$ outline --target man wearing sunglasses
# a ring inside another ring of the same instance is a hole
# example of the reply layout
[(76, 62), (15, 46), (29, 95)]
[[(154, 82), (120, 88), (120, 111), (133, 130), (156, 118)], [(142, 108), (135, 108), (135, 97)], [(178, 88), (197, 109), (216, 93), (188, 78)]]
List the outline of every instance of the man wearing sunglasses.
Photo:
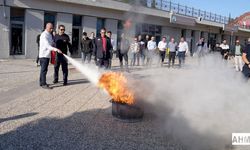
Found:
[(112, 48), (112, 47), (111, 43), (110, 38), (109, 38), (104, 34), (106, 34), (106, 30), (107, 29), (103, 28), (100, 33), (101, 35), (95, 39), (94, 46), (93, 55), (96, 56), (97, 60), (97, 65), (99, 68), (104, 67), (106, 69), (108, 69), (109, 66), (110, 52)]
[(58, 34), (55, 35), (54, 40), (57, 48), (61, 50), (63, 54), (57, 53), (56, 58), (55, 64), (54, 67), (54, 79), (53, 83), (58, 83), (58, 75), (59, 69), (61, 64), (62, 65), (63, 79), (63, 84), (64, 86), (67, 85), (68, 77), (68, 64), (66, 58), (62, 55), (65, 54), (67, 55), (67, 51), (69, 50), (71, 54), (71, 45), (69, 36), (66, 34), (65, 33), (65, 26), (63, 25), (59, 25), (58, 30), (59, 31)]

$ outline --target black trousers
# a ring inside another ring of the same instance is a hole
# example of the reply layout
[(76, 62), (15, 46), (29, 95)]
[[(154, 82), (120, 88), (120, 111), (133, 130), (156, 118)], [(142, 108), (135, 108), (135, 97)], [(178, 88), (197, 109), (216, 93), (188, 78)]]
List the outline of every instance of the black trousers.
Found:
[(54, 67), (54, 81), (57, 82), (58, 82), (59, 77), (58, 76), (60, 65), (62, 66), (63, 78), (64, 83), (67, 83), (68, 79), (67, 80), (68, 76), (68, 64), (66, 58), (62, 55), (58, 54), (60, 55), (57, 55)]
[(168, 66), (170, 66), (172, 60), (172, 66), (174, 66), (176, 54), (176, 52), (170, 52), (169, 55), (169, 62)]
[(108, 68), (111, 69), (112, 63), (113, 54), (113, 50), (111, 50), (110, 53), (109, 66)]
[(125, 61), (125, 66), (127, 70), (128, 68), (128, 54), (127, 53), (121, 54), (123, 53), (119, 53), (120, 67), (123, 68), (123, 57)]
[(41, 68), (40, 73), (40, 86), (46, 85), (47, 84), (46, 81), (46, 76), (48, 69), (49, 62), (49, 58), (40, 58), (40, 64)]
[(90, 63), (92, 54), (91, 52), (87, 53), (83, 52), (81, 53), (82, 55), (82, 61), (84, 64), (87, 59), (87, 63)]
[(108, 69), (109, 65), (109, 59), (103, 58), (98, 58), (97, 61), (97, 66), (100, 68), (105, 67), (103, 68)]
[(159, 51), (160, 59), (161, 59), (161, 63), (163, 63), (166, 55), (166, 51)]

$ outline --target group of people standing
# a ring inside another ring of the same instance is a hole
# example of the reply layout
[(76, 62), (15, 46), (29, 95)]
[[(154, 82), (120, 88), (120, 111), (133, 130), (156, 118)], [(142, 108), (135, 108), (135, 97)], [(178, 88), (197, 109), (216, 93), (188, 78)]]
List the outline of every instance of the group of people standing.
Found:
[[(62, 66), (63, 78), (63, 84), (64, 86), (68, 84), (68, 63), (64, 55), (65, 53), (67, 56), (68, 50), (72, 55), (72, 47), (69, 36), (65, 32), (65, 25), (58, 25), (58, 33), (53, 34), (54, 27), (52, 23), (47, 23), (45, 29), (41, 34), (37, 36), (37, 41), (39, 52), (37, 59), (37, 65), (40, 60), (41, 71), (40, 69), (40, 81), (39, 83), (42, 88), (49, 89), (53, 89), (46, 83), (46, 76), (48, 69), (49, 62), (53, 51), (57, 54), (55, 55), (54, 68), (54, 78), (53, 82), (54, 84), (58, 83), (59, 78), (58, 74), (60, 66)], [(106, 29), (101, 29), (100, 37), (95, 38), (93, 32), (89, 38), (86, 32), (83, 32), (81, 43), (81, 52), (82, 60), (85, 64), (85, 62), (90, 63), (92, 55), (94, 56), (94, 59), (97, 66), (102, 67), (109, 68), (111, 65), (112, 51), (113, 47), (112, 44), (113, 40), (111, 40), (111, 31), (106, 37)]]
[[(123, 61), (125, 61), (125, 70), (129, 72), (129, 58), (130, 60), (130, 66), (141, 65), (151, 66), (154, 59), (162, 66), (167, 55), (168, 57), (168, 67), (173, 66), (174, 68), (176, 55), (179, 59), (179, 68), (185, 63), (185, 57), (189, 49), (188, 44), (182, 36), (178, 45), (172, 37), (168, 43), (166, 37), (162, 37), (162, 40), (157, 44), (154, 36), (150, 37), (146, 35), (144, 40), (140, 34), (131, 40), (123, 33), (117, 45), (117, 49), (115, 51), (114, 48), (115, 44), (112, 38), (112, 32), (110, 31), (106, 32), (106, 28), (100, 29), (100, 36), (95, 37), (93, 31), (90, 37), (88, 37), (87, 33), (83, 31), (81, 42), (81, 55), (83, 63), (90, 63), (93, 55), (96, 66), (101, 68), (110, 69), (112, 65), (112, 61), (113, 53), (115, 52), (120, 62), (121, 69), (124, 69)], [(46, 82), (46, 76), (51, 55), (51, 51), (56, 51), (56, 57), (54, 67), (54, 78), (53, 82), (54, 84), (58, 83), (58, 74), (60, 66), (62, 66), (63, 76), (63, 85), (68, 85), (68, 64), (66, 58), (62, 55), (68, 52), (72, 53), (71, 48), (70, 38), (65, 32), (65, 25), (59, 25), (57, 34), (52, 34), (54, 29), (52, 23), (47, 23), (44, 31), (39, 36), (38, 41), (40, 66), (41, 66), (40, 77), (40, 87), (47, 89), (51, 89)], [(232, 48), (235, 61), (235, 67), (237, 71), (242, 71), (244, 75), (250, 77), (250, 39), (249, 37), (248, 42), (244, 49), (239, 40), (236, 40), (236, 45)], [(207, 45), (205, 42), (204, 38), (201, 38), (196, 44), (197, 48), (194, 52), (197, 56), (202, 57), (207, 51)], [(220, 46), (222, 57), (224, 59), (229, 59), (230, 48), (225, 39), (223, 42)], [(243, 66), (243, 60), (246, 65)]]
[(173, 37), (168, 44), (164, 36), (161, 41), (157, 44), (153, 35), (150, 39), (149, 35), (146, 35), (144, 40), (140, 34), (132, 39), (132, 40), (127, 37), (125, 33), (122, 33), (119, 41), (117, 44), (117, 49), (114, 49), (115, 44), (112, 38), (112, 32), (110, 31), (106, 32), (106, 28), (100, 29), (100, 36), (95, 38), (89, 38), (86, 32), (83, 32), (83, 35), (81, 43), (82, 59), (83, 63), (90, 63), (92, 55), (94, 58), (95, 62), (98, 67), (103, 67), (106, 69), (110, 69), (112, 65), (112, 59), (114, 53), (119, 58), (120, 64), (121, 69), (129, 72), (129, 59), (130, 61), (130, 66), (140, 65), (144, 65), (151, 66), (154, 59), (161, 61), (161, 65), (163, 65), (167, 52), (170, 60), (169, 66), (174, 66), (176, 54), (179, 58), (179, 65), (181, 66), (185, 61), (185, 55), (188, 51), (188, 44), (182, 37), (178, 45)]
[[(156, 60), (163, 66), (166, 56), (168, 56), (169, 60), (168, 67), (172, 66), (173, 67), (175, 63), (176, 54), (177, 55), (179, 59), (179, 66), (181, 66), (185, 61), (185, 56), (186, 54), (189, 50), (187, 42), (186, 42), (182, 36), (178, 45), (174, 38), (171, 38), (170, 42), (167, 42), (166, 37), (162, 37), (162, 40), (157, 44), (153, 35), (150, 39), (149, 35), (146, 35), (144, 40), (141, 35), (135, 36), (130, 44), (129, 40), (122, 33), (121, 40), (118, 44), (118, 54), (121, 68), (123, 68), (123, 58), (125, 61), (125, 66), (127, 71), (128, 69), (128, 61), (130, 56), (130, 65), (133, 66), (143, 64), (141, 65), (151, 66), (154, 59)], [(165, 54), (167, 53), (168, 55)]]
[(228, 45), (226, 40), (223, 40), (222, 44), (220, 44), (219, 48), (221, 52), (222, 58), (225, 60), (229, 60), (227, 59), (233, 58), (234, 59), (234, 63), (236, 71), (238, 71), (242, 72), (245, 76), (245, 77), (249, 78), (250, 76), (250, 38), (248, 38), (247, 44), (244, 46), (241, 44), (239, 39), (236, 40), (234, 45), (232, 46), (230, 46)]

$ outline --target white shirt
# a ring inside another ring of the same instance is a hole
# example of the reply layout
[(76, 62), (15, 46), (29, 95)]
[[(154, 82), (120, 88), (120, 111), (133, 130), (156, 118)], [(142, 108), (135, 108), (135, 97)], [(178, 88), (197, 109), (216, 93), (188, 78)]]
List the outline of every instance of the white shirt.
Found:
[(115, 42), (113, 38), (111, 38), (111, 45), (113, 46), (113, 50), (116, 50), (116, 47)]
[(222, 43), (220, 46), (223, 50), (225, 50), (229, 49), (229, 45), (225, 44)]
[(158, 44), (158, 47), (160, 51), (166, 51), (167, 45), (167, 43), (162, 41), (161, 40)]
[(132, 53), (138, 53), (140, 49), (139, 48), (139, 43), (137, 42), (135, 42), (131, 44), (130, 49)]
[(45, 30), (44, 33), (43, 31), (40, 37), (40, 41), (39, 54), (39, 58), (50, 58), (51, 54), (49, 53), (54, 49), (56, 48), (52, 47), (53, 43), (53, 41), (51, 33), (50, 33)]
[(178, 47), (179, 47), (178, 51), (181, 52), (188, 52), (188, 45), (186, 41), (182, 42), (180, 42)]
[(156, 42), (151, 40), (149, 41), (147, 46), (148, 50), (155, 50), (156, 48)]

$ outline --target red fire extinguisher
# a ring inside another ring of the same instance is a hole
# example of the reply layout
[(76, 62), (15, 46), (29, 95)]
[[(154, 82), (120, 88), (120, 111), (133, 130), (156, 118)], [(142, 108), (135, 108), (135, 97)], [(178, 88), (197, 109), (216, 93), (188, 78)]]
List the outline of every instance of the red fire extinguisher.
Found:
[(55, 64), (56, 60), (56, 52), (55, 51), (51, 51), (51, 64)]

